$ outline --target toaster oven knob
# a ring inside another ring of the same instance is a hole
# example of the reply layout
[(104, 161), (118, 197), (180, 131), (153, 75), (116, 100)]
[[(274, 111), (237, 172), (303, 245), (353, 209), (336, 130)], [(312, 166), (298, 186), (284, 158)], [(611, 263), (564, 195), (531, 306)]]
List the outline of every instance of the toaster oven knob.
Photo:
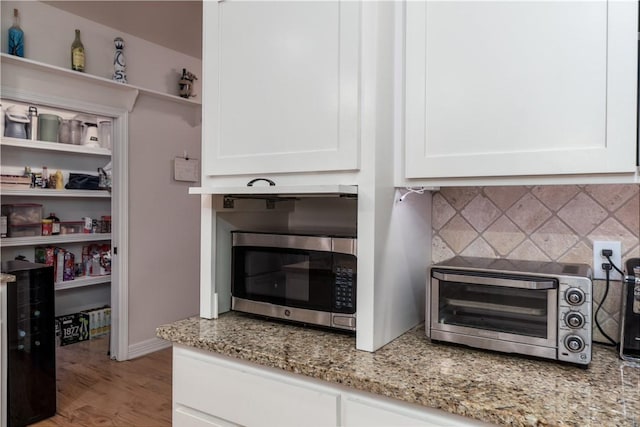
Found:
[(565, 344), (568, 350), (572, 352), (579, 352), (583, 350), (585, 346), (583, 339), (581, 337), (574, 335), (570, 335), (565, 338)]
[(572, 328), (578, 328), (582, 327), (585, 323), (585, 319), (582, 313), (572, 311), (567, 314), (565, 318), (565, 321), (568, 326)]
[(572, 305), (578, 305), (583, 303), (585, 299), (585, 295), (583, 291), (581, 289), (577, 288), (570, 288), (570, 289), (566, 291), (565, 298), (568, 303)]

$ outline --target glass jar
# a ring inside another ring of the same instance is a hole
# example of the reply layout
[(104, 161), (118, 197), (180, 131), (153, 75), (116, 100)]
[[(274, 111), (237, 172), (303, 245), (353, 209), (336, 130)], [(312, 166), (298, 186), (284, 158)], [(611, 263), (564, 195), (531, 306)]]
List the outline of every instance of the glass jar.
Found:
[(61, 228), (60, 219), (54, 214), (56, 213), (50, 213), (50, 215), (44, 220), (50, 220), (51, 222), (51, 235), (59, 235), (61, 230)]
[(48, 236), (52, 235), (53, 221), (50, 219), (42, 219), (41, 223), (42, 225), (42, 230), (41, 235), (44, 236)]
[(112, 148), (111, 138), (112, 136), (112, 127), (110, 121), (100, 121), (98, 124), (98, 132), (99, 134), (98, 139), (101, 147), (111, 150)]
[(58, 142), (68, 144), (70, 143), (70, 127), (69, 120), (63, 120), (60, 124), (58, 131)]
[(82, 141), (82, 121), (80, 120), (72, 119), (68, 120), (69, 124), (70, 140), (69, 142), (74, 145), (81, 145)]

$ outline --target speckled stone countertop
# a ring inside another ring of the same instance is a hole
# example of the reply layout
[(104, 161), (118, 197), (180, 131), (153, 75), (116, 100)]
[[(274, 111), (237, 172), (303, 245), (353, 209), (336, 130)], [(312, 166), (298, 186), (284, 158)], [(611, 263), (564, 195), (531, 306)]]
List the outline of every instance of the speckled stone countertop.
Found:
[(0, 273), (0, 283), (5, 283), (14, 282), (16, 279), (15, 275), (13, 275), (5, 273)]
[(389, 397), (500, 425), (525, 426), (640, 426), (640, 368), (621, 362), (613, 349), (596, 344), (589, 369), (558, 363), (428, 342), (422, 325), (414, 328), (373, 353), (356, 350), (354, 336), (279, 323), (232, 312), (221, 315), (217, 320), (192, 318), (159, 327), (156, 334), (166, 340), (251, 362)]

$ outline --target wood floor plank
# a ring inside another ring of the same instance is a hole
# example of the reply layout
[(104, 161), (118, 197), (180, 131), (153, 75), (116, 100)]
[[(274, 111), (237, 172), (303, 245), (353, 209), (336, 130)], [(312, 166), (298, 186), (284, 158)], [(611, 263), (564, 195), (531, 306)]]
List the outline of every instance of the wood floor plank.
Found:
[(163, 350), (125, 362), (116, 362), (107, 357), (108, 339), (102, 338), (57, 348), (56, 354), (57, 370), (57, 414), (53, 417), (35, 424), (36, 427), (87, 426), (171, 426), (171, 413), (172, 409), (171, 394), (172, 365), (171, 348)]

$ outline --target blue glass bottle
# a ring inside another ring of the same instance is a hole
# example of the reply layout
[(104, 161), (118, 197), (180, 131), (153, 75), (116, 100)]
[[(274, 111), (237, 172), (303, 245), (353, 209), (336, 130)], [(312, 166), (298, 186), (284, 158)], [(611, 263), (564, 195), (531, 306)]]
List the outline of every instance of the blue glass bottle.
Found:
[(19, 27), (19, 19), (18, 10), (14, 8), (14, 18), (13, 25), (9, 28), (8, 33), (8, 53), (15, 56), (24, 57), (24, 34), (23, 30)]

